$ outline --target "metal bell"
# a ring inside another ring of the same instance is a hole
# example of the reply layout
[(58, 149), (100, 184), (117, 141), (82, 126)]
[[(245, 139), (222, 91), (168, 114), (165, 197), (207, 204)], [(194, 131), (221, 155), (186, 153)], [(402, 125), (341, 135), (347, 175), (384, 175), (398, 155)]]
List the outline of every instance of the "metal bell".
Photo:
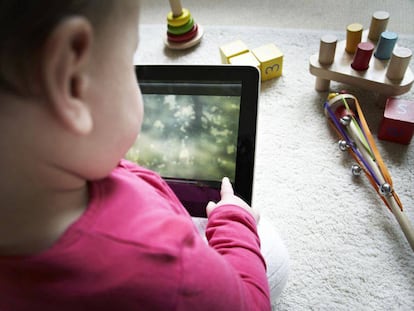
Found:
[(360, 176), (362, 172), (362, 168), (359, 165), (355, 164), (353, 166), (352, 164), (351, 171), (354, 176)]
[(338, 146), (340, 150), (344, 152), (345, 151), (349, 148), (349, 147), (348, 143), (344, 140), (340, 140), (338, 143)]
[(340, 120), (340, 122), (343, 126), (347, 126), (349, 125), (351, 121), (351, 117), (348, 115), (343, 116)]
[(387, 183), (385, 183), (380, 186), (379, 191), (382, 196), (387, 196), (391, 195), (392, 191), (393, 191), (391, 185)]

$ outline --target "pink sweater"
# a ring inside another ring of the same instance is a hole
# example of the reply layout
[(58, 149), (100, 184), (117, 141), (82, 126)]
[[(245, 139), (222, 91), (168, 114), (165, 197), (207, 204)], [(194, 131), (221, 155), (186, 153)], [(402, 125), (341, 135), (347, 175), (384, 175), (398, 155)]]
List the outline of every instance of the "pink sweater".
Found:
[(210, 245), (203, 241), (193, 224), (190, 216), (163, 180), (156, 174), (123, 160), (109, 177), (90, 184), (90, 204), (83, 216), (68, 228), (59, 240), (48, 250), (35, 255), (23, 257), (0, 257), (0, 311), (39, 310), (89, 310), (147, 310), (156, 311), (185, 310), (234, 311), (270, 310), (269, 293), (264, 261), (260, 253), (260, 248), (254, 219), (243, 209), (230, 205), (219, 207), (210, 215), (206, 233)]

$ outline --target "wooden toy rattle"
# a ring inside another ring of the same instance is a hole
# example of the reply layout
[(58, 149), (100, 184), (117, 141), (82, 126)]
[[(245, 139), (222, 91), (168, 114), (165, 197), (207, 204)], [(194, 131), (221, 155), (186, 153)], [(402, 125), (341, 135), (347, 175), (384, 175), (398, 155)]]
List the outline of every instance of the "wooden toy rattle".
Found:
[(189, 10), (181, 6), (180, 0), (169, 0), (171, 8), (171, 12), (167, 13), (167, 20), (168, 26), (167, 33), (165, 39), (165, 43), (168, 48), (179, 50), (186, 49), (191, 47), (199, 43), (203, 35), (203, 30), (201, 26), (195, 22)]
[(398, 222), (409, 244), (414, 252), (414, 229), (412, 225), (404, 212), (402, 204), (397, 194), (393, 188), (393, 183), (389, 172), (382, 159), (366, 121), (357, 98), (349, 94), (339, 94), (335, 93), (330, 95), (324, 105), (324, 110), (330, 124), (337, 133), (340, 138), (339, 147), (341, 151), (349, 151), (358, 164), (352, 166), (352, 173), (357, 176), (364, 172), (371, 184), (389, 209), (393, 214)]

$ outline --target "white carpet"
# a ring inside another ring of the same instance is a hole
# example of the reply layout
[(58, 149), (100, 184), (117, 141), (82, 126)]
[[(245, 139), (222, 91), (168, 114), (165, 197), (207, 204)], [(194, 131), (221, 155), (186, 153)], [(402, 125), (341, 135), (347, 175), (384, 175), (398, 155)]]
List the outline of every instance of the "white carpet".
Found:
[[(166, 25), (143, 25), (140, 30), (140, 42), (135, 61), (141, 64), (177, 63), (188, 64), (220, 64), (218, 46), (240, 38), (251, 48), (273, 42), (285, 53), (283, 77), (262, 84), (259, 108), (254, 197), (253, 206), (261, 209), (263, 217), (269, 217), (282, 236), (289, 250), (292, 270), (288, 284), (278, 305), (278, 310), (414, 310), (414, 255), (392, 214), (385, 207), (364, 176), (357, 179), (350, 174), (350, 166), (354, 163), (349, 155), (338, 150), (336, 136), (327, 124), (322, 107), (326, 94), (318, 93), (314, 90), (315, 77), (309, 73), (308, 58), (318, 52), (320, 36), (328, 33), (335, 34), (342, 41), (346, 34), (338, 32), (236, 27), (205, 27), (205, 35), (200, 45), (185, 52), (165, 50), (162, 43)], [(393, 177), (395, 188), (403, 203), (408, 217), (414, 224), (414, 139), (411, 145), (404, 146), (378, 140), (378, 147)], [(371, 130), (375, 134), (382, 117), (382, 108), (376, 104), (376, 94), (336, 83), (331, 83), (332, 90), (347, 89), (359, 99)], [(398, 44), (414, 50), (414, 36), (401, 35)], [(403, 98), (414, 100), (414, 93), (412, 89)], [(410, 70), (414, 70), (413, 59)]]

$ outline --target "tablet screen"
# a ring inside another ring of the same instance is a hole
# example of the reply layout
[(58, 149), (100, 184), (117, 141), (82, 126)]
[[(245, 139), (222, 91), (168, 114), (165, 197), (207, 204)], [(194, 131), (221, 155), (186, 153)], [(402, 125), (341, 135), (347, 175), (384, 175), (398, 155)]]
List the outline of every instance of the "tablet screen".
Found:
[(228, 176), (233, 183), (235, 178), (241, 91), (241, 81), (231, 81), (224, 83), (215, 82), (191, 83), (165, 83), (154, 81), (141, 81), (140, 85), (143, 95), (144, 109), (145, 113), (141, 132), (137, 141), (127, 154), (127, 158), (157, 172), (165, 178), (185, 179), (203, 181), (213, 181), (220, 182), (223, 176)]
[(141, 131), (135, 143), (128, 152), (126, 158), (159, 173), (167, 182), (180, 200), (193, 216), (205, 216), (205, 207), (208, 202), (220, 200), (220, 188), (222, 177), (227, 176), (231, 180), (236, 194), (243, 198), (247, 203), (251, 203), (253, 176), (258, 90), (260, 80), (258, 71), (255, 67), (215, 65), (210, 66), (194, 65), (144, 65), (135, 67), (144, 103), (144, 116)]

